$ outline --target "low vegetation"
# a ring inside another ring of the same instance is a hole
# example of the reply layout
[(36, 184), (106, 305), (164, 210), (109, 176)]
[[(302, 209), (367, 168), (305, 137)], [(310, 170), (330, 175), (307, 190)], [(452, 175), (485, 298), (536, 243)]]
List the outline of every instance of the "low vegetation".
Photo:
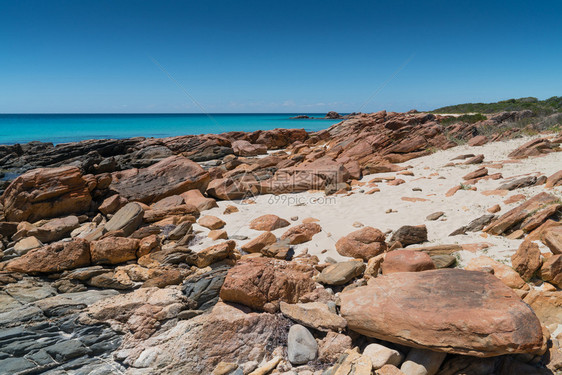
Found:
[(537, 115), (545, 115), (562, 112), (562, 97), (555, 96), (545, 100), (540, 100), (534, 97), (530, 97), (515, 99), (510, 99), (493, 103), (467, 103), (443, 107), (434, 110), (433, 113), (493, 113), (505, 111), (512, 111), (531, 110)]

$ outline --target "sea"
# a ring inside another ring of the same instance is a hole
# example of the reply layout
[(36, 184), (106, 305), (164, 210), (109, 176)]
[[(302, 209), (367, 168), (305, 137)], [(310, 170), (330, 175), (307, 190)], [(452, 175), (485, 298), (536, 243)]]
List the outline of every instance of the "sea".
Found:
[[(7, 144), (26, 143), (32, 141), (50, 142), (54, 144), (72, 142), (89, 139), (121, 139), (139, 136), (157, 138), (182, 135), (203, 134), (215, 134), (233, 131), (243, 131), (247, 132), (280, 128), (303, 128), (310, 132), (325, 129), (341, 120), (317, 119), (289, 119), (303, 113), (237, 114), (220, 114), (38, 114), (0, 114), (0, 144)], [(304, 114), (313, 117), (322, 117), (326, 114), (310, 113)]]

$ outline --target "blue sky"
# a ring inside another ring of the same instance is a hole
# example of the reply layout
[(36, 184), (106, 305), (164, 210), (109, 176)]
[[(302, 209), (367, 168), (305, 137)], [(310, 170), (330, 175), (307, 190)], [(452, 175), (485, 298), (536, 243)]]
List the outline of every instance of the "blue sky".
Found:
[(426, 109), (465, 102), (493, 101), (515, 97), (534, 96), (542, 98), (562, 95), (562, 2), (558, 1), (338, 1), (126, 1), (104, 0), (88, 1), (0, 0), (0, 113), (41, 113), (202, 112), (175, 83), (158, 67), (153, 58), (208, 112), (294, 112), (359, 111)]

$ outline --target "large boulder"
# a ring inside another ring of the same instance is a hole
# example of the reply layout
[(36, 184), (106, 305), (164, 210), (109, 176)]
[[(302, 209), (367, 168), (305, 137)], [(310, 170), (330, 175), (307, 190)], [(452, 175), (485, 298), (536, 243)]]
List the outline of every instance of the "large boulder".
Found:
[(406, 225), (399, 228), (393, 235), (389, 243), (393, 243), (397, 241), (403, 246), (406, 246), (414, 244), (419, 244), (427, 241), (427, 229), (425, 225), (421, 225), (415, 226)]
[(95, 264), (117, 264), (136, 259), (138, 250), (141, 242), (137, 239), (120, 237), (113, 238), (109, 237), (98, 241), (95, 241), (90, 244), (91, 262)]
[(387, 253), (382, 264), (382, 273), (385, 275), (398, 272), (417, 272), (435, 269), (435, 265), (431, 257), (424, 252), (404, 249), (391, 251)]
[(249, 227), (252, 229), (262, 231), (271, 231), (291, 225), (287, 220), (281, 218), (276, 215), (271, 214), (267, 214), (254, 219), (251, 221)]
[(13, 272), (32, 273), (52, 273), (86, 266), (90, 264), (90, 258), (89, 243), (82, 239), (74, 239), (76, 240), (65, 242), (58, 242), (30, 251), (24, 255), (11, 261), (7, 264), (6, 269)]
[(238, 303), (254, 308), (252, 309), (274, 312), (278, 310), (279, 302), (297, 303), (300, 297), (316, 288), (312, 278), (313, 268), (292, 262), (267, 258), (252, 258), (238, 262), (228, 273), (220, 293), (221, 300)]
[(49, 218), (72, 214), (83, 213), (90, 209), (91, 200), (90, 189), (95, 188), (82, 175), (79, 168), (68, 166), (56, 168), (40, 168), (25, 173), (15, 179), (7, 188), (2, 197), (5, 210), (6, 221), (22, 221), (26, 220), (32, 222), (45, 218)]
[(360, 258), (366, 261), (375, 256), (386, 251), (387, 247), (385, 241), (385, 235), (378, 229), (370, 227), (364, 227), (341, 238), (335, 244), (337, 252), (343, 256), (356, 258)]
[(130, 201), (134, 200), (148, 204), (155, 202), (163, 198), (173, 195), (177, 195), (193, 189), (204, 190), (209, 182), (209, 173), (204, 170), (200, 165), (182, 156), (176, 155), (167, 158), (147, 168), (141, 169), (131, 169), (112, 173), (113, 180), (110, 185), (110, 189), (116, 192), (122, 197)]
[(467, 271), (459, 269), (441, 269), (422, 272), (396, 273), (371, 279), (369, 285), (346, 291), (341, 294), (341, 314), (347, 320), (349, 328), (364, 335), (408, 346), (437, 351), (484, 357), (513, 353), (539, 353), (544, 350), (541, 324), (531, 309), (509, 288), (492, 275), (482, 272)]

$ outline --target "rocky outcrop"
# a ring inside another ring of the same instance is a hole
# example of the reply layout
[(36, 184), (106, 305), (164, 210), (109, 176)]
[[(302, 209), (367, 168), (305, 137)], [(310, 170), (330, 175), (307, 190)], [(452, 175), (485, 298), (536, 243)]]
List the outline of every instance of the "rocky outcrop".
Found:
[(152, 203), (168, 196), (180, 194), (193, 189), (205, 190), (210, 178), (208, 173), (196, 163), (182, 156), (172, 156), (161, 161), (147, 168), (141, 169), (132, 169), (113, 173), (113, 181), (111, 182), (110, 189), (116, 192), (122, 197), (129, 200), (133, 200), (145, 203)]
[(5, 191), (2, 198), (5, 210), (5, 216), (8, 221), (35, 221), (45, 218), (49, 218), (72, 214), (83, 213), (90, 209), (91, 197), (90, 192), (95, 186), (95, 182), (92, 183), (85, 179), (78, 168), (69, 166), (56, 168), (43, 168), (30, 171), (16, 178)]
[(341, 314), (347, 320), (349, 328), (364, 335), (409, 346), (438, 351), (485, 357), (511, 353), (540, 353), (544, 351), (543, 335), (540, 322), (533, 312), (517, 295), (491, 275), (481, 272), (474, 272), (457, 269), (444, 269), (424, 272), (397, 273), (372, 279), (368, 286), (358, 288), (341, 293)]

